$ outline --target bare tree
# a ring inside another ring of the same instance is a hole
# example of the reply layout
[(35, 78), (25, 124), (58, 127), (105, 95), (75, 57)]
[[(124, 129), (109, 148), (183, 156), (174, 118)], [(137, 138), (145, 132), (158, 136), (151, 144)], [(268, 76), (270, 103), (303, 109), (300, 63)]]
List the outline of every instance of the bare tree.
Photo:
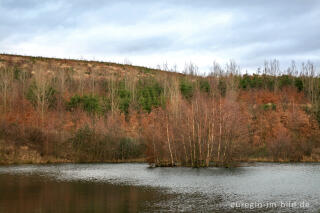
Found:
[(13, 72), (12, 68), (1, 68), (0, 71), (0, 86), (2, 94), (3, 110), (5, 112), (7, 112), (7, 105), (9, 93), (12, 88), (13, 80)]

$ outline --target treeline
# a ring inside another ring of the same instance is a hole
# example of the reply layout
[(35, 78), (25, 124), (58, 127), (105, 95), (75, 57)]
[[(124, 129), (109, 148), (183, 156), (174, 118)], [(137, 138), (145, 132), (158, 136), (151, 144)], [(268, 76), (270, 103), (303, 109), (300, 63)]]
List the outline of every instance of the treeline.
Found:
[(115, 162), (135, 160), (145, 160), (157, 166), (170, 166), (181, 165), (197, 167), (216, 165), (229, 165), (234, 162), (254, 160), (277, 161), (320, 161), (319, 125), (320, 121), (320, 78), (313, 64), (307, 63), (298, 68), (294, 63), (284, 72), (280, 70), (278, 61), (266, 62), (263, 67), (258, 69), (256, 75), (241, 74), (239, 67), (232, 61), (224, 67), (214, 63), (211, 73), (206, 76), (198, 75), (197, 67), (192, 64), (186, 67), (183, 74), (132, 66), (107, 63), (0, 55), (0, 88), (1, 92), (0, 143), (0, 163), (25, 162)]

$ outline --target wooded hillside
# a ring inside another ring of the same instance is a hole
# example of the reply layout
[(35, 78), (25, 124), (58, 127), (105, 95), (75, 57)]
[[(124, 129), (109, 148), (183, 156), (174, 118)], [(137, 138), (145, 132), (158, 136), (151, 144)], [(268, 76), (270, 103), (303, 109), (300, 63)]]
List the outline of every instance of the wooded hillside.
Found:
[(230, 61), (225, 67), (214, 63), (211, 74), (204, 76), (199, 76), (197, 67), (192, 64), (186, 67), (184, 74), (135, 66), (101, 62), (31, 57), (1, 54), (0, 62), (0, 163), (81, 162), (113, 162), (145, 160), (152, 164), (163, 166), (183, 165), (196, 167), (209, 166), (211, 162), (217, 165), (228, 165), (233, 162), (242, 161), (320, 161), (320, 83), (319, 70), (310, 63), (299, 65), (293, 64), (285, 70), (280, 70), (278, 61), (267, 62), (253, 75), (243, 74), (235, 63)]

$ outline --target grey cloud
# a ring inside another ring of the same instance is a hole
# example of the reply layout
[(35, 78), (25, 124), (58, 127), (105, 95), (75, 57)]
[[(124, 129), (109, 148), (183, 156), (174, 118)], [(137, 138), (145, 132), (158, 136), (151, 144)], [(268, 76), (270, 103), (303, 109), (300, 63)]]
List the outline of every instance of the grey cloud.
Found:
[(86, 50), (89, 52), (94, 54), (95, 52), (102, 53), (106, 53), (113, 54), (111, 53), (124, 54), (128, 54), (126, 55), (144, 53), (146, 54), (154, 52), (162, 52), (166, 50), (170, 47), (173, 41), (172, 38), (166, 37), (168, 38), (160, 37), (148, 37), (146, 38), (133, 39), (119, 40), (106, 40), (108, 41), (102, 40), (97, 40), (89, 42), (86, 46), (87, 46)]
[[(82, 54), (117, 55), (125, 56), (134, 54), (142, 56), (150, 54), (160, 54), (164, 56), (168, 53), (180, 52), (215, 53), (223, 53), (224, 57), (229, 57), (247, 65), (259, 65), (262, 59), (279, 57), (285, 60), (289, 57), (308, 60), (311, 55), (315, 59), (320, 49), (319, 37), (320, 33), (320, 1), (314, 0), (287, 0), (281, 1), (273, 0), (269, 1), (261, 0), (214, 0), (164, 0), (160, 1), (138, 0), (134, 1), (126, 0), (93, 1), (85, 0), (27, 0), (23, 1), (13, 0), (1, 0), (0, 5), (0, 50), (5, 47), (14, 49), (16, 44), (26, 42), (33, 43), (36, 36), (47, 37), (47, 43), (43, 41), (45, 45), (61, 41), (74, 42), (71, 46), (80, 50)], [(85, 35), (96, 26), (102, 27), (113, 27), (127, 35), (113, 35), (113, 31), (103, 30), (91, 35), (73, 39), (71, 38), (76, 32)], [(215, 24), (210, 22), (215, 20), (215, 14), (231, 14), (231, 19), (228, 23)], [(212, 19), (205, 20), (210, 14)], [(128, 33), (127, 29), (132, 30), (132, 34)], [(68, 54), (67, 47), (64, 54)], [(29, 54), (40, 54), (33, 52)], [(190, 22), (190, 29), (187, 28)]]

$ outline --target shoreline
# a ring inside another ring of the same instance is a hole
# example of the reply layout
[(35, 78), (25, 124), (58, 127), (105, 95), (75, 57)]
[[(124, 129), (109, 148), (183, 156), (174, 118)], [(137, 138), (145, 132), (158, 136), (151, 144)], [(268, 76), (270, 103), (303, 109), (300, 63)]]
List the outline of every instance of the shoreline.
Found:
[(298, 161), (283, 160), (259, 159), (253, 159), (238, 161), (233, 162), (228, 165), (218, 165), (213, 162), (210, 163), (211, 165), (207, 167), (205, 166), (193, 167), (191, 166), (178, 164), (173, 166), (162, 164), (164, 165), (156, 165), (148, 163), (145, 159), (141, 158), (141, 159), (119, 160), (97, 161), (85, 161), (59, 160), (45, 160), (36, 162), (26, 161), (18, 161), (5, 163), (1, 162), (0, 165), (1, 166), (26, 165), (42, 165), (65, 164), (113, 164), (136, 163), (143, 163), (147, 164), (151, 167), (153, 168), (162, 167), (168, 167), (166, 168), (173, 167), (171, 168), (178, 167), (201, 168), (226, 167), (230, 168), (229, 167), (230, 164), (231, 166), (230, 167), (240, 167), (244, 164), (265, 163), (291, 164), (308, 163), (320, 163), (320, 160), (313, 159), (309, 159)]

